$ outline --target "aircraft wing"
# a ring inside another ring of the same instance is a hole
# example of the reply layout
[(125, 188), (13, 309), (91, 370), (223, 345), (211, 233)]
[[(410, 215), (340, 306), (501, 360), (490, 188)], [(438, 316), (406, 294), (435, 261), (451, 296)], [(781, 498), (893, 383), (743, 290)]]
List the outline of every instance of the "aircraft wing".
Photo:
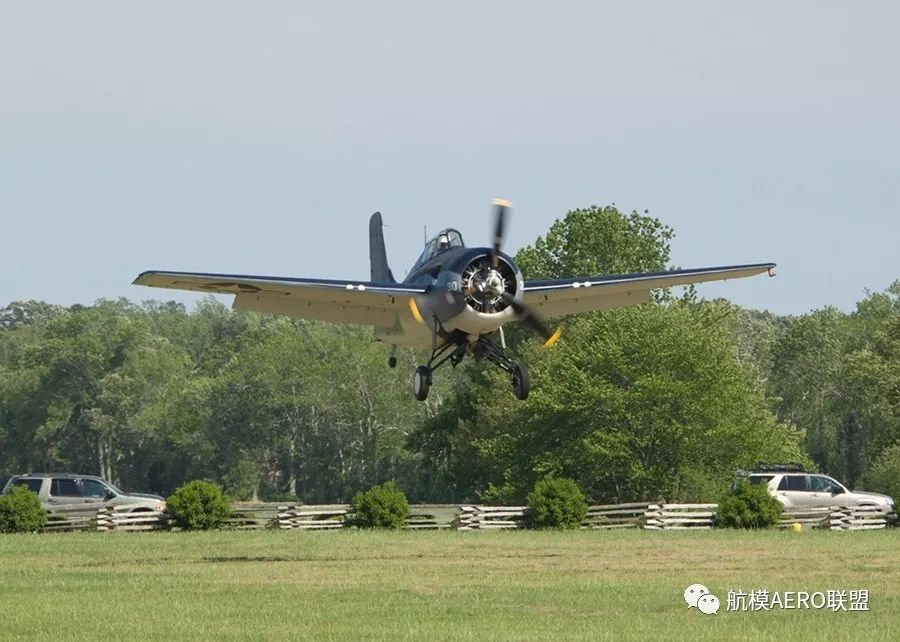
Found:
[(526, 281), (524, 285), (523, 303), (539, 310), (547, 317), (557, 317), (577, 313), (611, 308), (648, 302), (653, 290), (696, 283), (747, 277), (767, 272), (771, 274), (775, 266), (774, 262), (744, 265), (674, 270), (663, 272), (597, 276), (593, 277), (555, 280)]
[(424, 288), (402, 284), (242, 275), (156, 271), (147, 271), (139, 275), (132, 284), (219, 294), (235, 294), (233, 308), (334, 322), (385, 327), (393, 327), (397, 322), (398, 314), (410, 315), (409, 298), (424, 293)]

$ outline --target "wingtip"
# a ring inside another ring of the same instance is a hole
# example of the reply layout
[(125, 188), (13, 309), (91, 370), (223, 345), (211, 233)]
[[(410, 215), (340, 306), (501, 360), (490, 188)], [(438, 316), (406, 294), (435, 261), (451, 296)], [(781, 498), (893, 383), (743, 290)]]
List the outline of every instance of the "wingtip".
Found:
[(159, 273), (159, 271), (153, 270), (147, 270), (142, 272), (132, 281), (132, 285), (148, 285), (145, 278)]

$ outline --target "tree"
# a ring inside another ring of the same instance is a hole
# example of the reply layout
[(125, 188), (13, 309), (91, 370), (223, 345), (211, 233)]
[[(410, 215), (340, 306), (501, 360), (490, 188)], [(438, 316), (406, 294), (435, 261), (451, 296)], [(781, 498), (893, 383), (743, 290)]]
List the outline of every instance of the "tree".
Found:
[(806, 430), (806, 450), (822, 470), (840, 470), (842, 465), (837, 446), (838, 431), (845, 413), (842, 388), (848, 326), (846, 317), (833, 307), (821, 310), (789, 320), (784, 331), (775, 343), (773, 377), (775, 381), (774, 392), (780, 399), (777, 408), (779, 419)]
[[(240, 496), (257, 496), (261, 493), (296, 494), (306, 501), (330, 501), (346, 499), (359, 489), (403, 474), (411, 456), (403, 450), (404, 439), (423, 411), (408, 395), (406, 375), (401, 369), (387, 370), (385, 350), (373, 342), (366, 330), (282, 318), (270, 322), (257, 341), (240, 349), (211, 385), (207, 403), (212, 409), (209, 430), (219, 434), (223, 452), (217, 456), (219, 472), (230, 491)], [(412, 361), (411, 355), (403, 354), (403, 360)]]
[(19, 301), (13, 302), (0, 310), (0, 331), (7, 330), (15, 330), (30, 325), (39, 324), (59, 316), (66, 312), (64, 307), (47, 303), (42, 301), (30, 300), (25, 302)]
[(820, 468), (837, 475), (847, 484), (854, 485), (880, 451), (900, 438), (900, 318), (900, 282), (895, 282), (887, 291), (869, 294), (858, 303), (856, 312), (848, 315), (832, 308), (826, 308), (787, 320), (773, 345), (773, 363), (768, 388), (775, 399), (779, 417), (806, 431), (806, 450)]
[(535, 363), (535, 379), (542, 383), (509, 422), (492, 422), (479, 416), (475, 421), (492, 429), (475, 441), (480, 459), (486, 459), (496, 489), (511, 484), (517, 497), (539, 475), (570, 476), (595, 500), (632, 501), (662, 498), (711, 499), (694, 496), (698, 471), (708, 478), (726, 479), (735, 468), (751, 466), (757, 459), (792, 461), (803, 457), (799, 442), (802, 435), (775, 420), (753, 378), (736, 360), (734, 343), (725, 324), (709, 323), (718, 313), (714, 306), (679, 303), (668, 306), (649, 305), (609, 311), (576, 319), (567, 325), (566, 338)]
[(875, 459), (865, 474), (864, 487), (868, 490), (887, 494), (894, 498), (896, 503), (900, 503), (900, 441), (882, 450)]
[(592, 275), (665, 270), (669, 263), (670, 243), (675, 231), (658, 219), (633, 212), (628, 215), (623, 214), (613, 205), (601, 207), (595, 205), (569, 211), (564, 218), (555, 221), (546, 235), (537, 239), (533, 245), (521, 249), (516, 255), (516, 261), (528, 279), (562, 278)]

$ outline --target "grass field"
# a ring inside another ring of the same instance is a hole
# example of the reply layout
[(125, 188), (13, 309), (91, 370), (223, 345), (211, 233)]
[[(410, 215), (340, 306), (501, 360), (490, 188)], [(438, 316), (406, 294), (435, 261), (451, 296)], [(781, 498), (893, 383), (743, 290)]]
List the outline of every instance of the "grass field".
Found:
[[(583, 531), (571, 533), (521, 532), (460, 533), (454, 532), (309, 532), (279, 531), (192, 533), (86, 533), (0, 536), (0, 637), (7, 639), (298, 639), (680, 639), (897, 639), (900, 622), (900, 530), (856, 533)], [(787, 610), (771, 612), (726, 612), (727, 590), (807, 591), (868, 588), (870, 612)], [(687, 607), (682, 596), (685, 586), (699, 581), (723, 601), (718, 615), (705, 615)]]

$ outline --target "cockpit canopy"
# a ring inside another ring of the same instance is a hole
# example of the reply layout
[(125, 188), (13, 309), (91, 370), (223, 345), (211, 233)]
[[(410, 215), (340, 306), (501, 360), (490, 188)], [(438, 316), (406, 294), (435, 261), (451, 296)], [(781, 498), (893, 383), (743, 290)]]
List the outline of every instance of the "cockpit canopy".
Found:
[(417, 266), (425, 263), (444, 251), (454, 248), (460, 248), (465, 247), (461, 234), (457, 230), (448, 228), (443, 230), (426, 243), (423, 251), (416, 263)]

